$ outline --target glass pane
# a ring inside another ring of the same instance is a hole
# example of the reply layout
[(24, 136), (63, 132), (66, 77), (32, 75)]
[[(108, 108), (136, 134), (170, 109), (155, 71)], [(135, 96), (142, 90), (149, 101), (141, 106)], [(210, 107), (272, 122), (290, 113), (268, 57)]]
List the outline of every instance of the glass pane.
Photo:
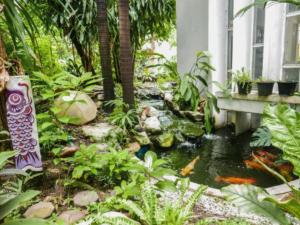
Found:
[(265, 16), (265, 9), (261, 7), (256, 7), (255, 10), (254, 31), (254, 44), (263, 43), (264, 41), (264, 34)]
[(298, 35), (299, 31), (299, 24), (297, 21), (291, 20), (287, 20), (286, 24), (285, 43), (285, 52), (284, 63), (287, 64), (295, 64), (299, 63), (300, 59), (299, 58), (300, 52), (299, 54), (300, 39), (299, 41), (300, 35)]
[(263, 62), (263, 47), (256, 47), (258, 48), (253, 48), (253, 75), (254, 77), (252, 78), (256, 79), (262, 76)]
[(297, 68), (294, 68), (290, 69), (284, 69), (284, 77), (283, 75), (284, 79), (282, 80), (287, 81), (297, 81), (298, 83), (299, 79), (299, 69)]
[(234, 0), (228, 0), (228, 28), (231, 29), (233, 28), (234, 12)]
[(288, 6), (288, 10), (289, 14), (291, 12), (299, 11), (300, 9), (300, 7), (295, 5), (289, 4)]
[(227, 76), (227, 80), (231, 80), (232, 77), (231, 76), (232, 65), (233, 49), (233, 31), (228, 31), (228, 39), (227, 48), (228, 46), (227, 53), (227, 71), (229, 71)]

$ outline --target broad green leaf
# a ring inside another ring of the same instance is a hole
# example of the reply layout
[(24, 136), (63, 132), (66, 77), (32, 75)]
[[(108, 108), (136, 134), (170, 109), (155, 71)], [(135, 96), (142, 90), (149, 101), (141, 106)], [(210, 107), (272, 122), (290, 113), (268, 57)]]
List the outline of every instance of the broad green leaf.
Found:
[(285, 225), (291, 224), (286, 217), (283, 211), (280, 209), (273, 203), (261, 200), (268, 196), (264, 190), (258, 187), (249, 185), (231, 185), (221, 189), (226, 199), (234, 204), (238, 207), (245, 213), (253, 213), (267, 218), (274, 224), (287, 224)]
[(18, 195), (18, 196), (5, 203), (5, 204), (0, 206), (0, 220), (2, 219), (15, 209), (16, 209), (22, 204), (28, 201), (29, 201), (35, 197), (41, 192), (38, 191), (30, 190), (28, 191), (27, 191)]
[(251, 138), (250, 147), (267, 147), (271, 146), (272, 142), (271, 141), (272, 136), (270, 130), (269, 131), (268, 127), (260, 127), (254, 132)]
[(296, 199), (292, 197), (289, 200), (285, 201), (280, 201), (276, 199), (273, 197), (268, 197), (263, 200), (271, 202), (277, 205), (278, 207), (294, 216), (299, 219), (300, 219), (300, 202)]
[(50, 225), (53, 224), (45, 220), (39, 219), (19, 219), (17, 220), (11, 220), (3, 223), (2, 225)]
[(294, 174), (300, 177), (300, 113), (299, 113), (292, 109), (287, 105), (278, 104), (280, 105), (274, 106), (269, 105), (265, 107), (263, 114), (263, 118), (262, 125), (268, 127), (272, 135), (272, 144), (279, 148), (283, 151), (283, 159), (290, 161), (294, 167)]
[(7, 160), (16, 155), (16, 152), (14, 151), (4, 151), (6, 152), (1, 152), (0, 155), (0, 169), (3, 168), (7, 161)]

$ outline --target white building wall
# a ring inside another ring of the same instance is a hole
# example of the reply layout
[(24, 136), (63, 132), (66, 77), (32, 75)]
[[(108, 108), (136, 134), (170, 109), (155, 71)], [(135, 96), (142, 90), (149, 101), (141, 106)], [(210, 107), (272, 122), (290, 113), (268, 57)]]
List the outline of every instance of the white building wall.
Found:
[(177, 50), (178, 70), (180, 74), (185, 73), (189, 71), (194, 63), (196, 59), (196, 53), (199, 51), (208, 50), (208, 0), (177, 0), (177, 43), (178, 47)]

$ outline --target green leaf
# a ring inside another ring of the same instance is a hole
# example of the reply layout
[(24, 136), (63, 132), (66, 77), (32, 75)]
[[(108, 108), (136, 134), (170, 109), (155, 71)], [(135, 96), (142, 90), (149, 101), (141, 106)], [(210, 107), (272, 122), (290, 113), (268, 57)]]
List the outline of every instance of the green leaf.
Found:
[(51, 225), (51, 223), (45, 220), (39, 219), (20, 219), (16, 220), (11, 220), (3, 223), (2, 225)]
[(0, 169), (3, 168), (7, 161), (7, 160), (16, 155), (17, 152), (15, 151), (4, 151), (6, 152), (1, 152), (0, 155)]
[(270, 130), (269, 131), (268, 127), (260, 127), (254, 132), (251, 138), (250, 147), (268, 147), (272, 145), (271, 138), (272, 140), (272, 136)]
[(245, 213), (253, 213), (258, 215), (267, 217), (273, 224), (291, 224), (287, 219), (283, 211), (277, 208), (275, 204), (261, 200), (268, 196), (264, 190), (258, 187), (249, 185), (231, 185), (222, 189), (223, 195), (224, 193), (226, 199), (230, 201), (238, 207)]
[(263, 118), (262, 125), (268, 127), (271, 133), (272, 137), (272, 143), (275, 147), (280, 148), (283, 152), (283, 159), (290, 161), (294, 167), (294, 174), (300, 177), (300, 117), (300, 113), (299, 113), (292, 109), (287, 105), (278, 104), (280, 105), (274, 106), (269, 105), (265, 107), (263, 114)]
[(16, 209), (22, 204), (28, 201), (29, 201), (35, 197), (41, 192), (38, 191), (30, 190), (20, 194), (16, 197), (5, 203), (5, 204), (0, 206), (0, 220), (1, 220), (11, 212), (15, 209)]
[(166, 191), (176, 192), (177, 191), (176, 184), (174, 182), (168, 181), (160, 181), (155, 184), (155, 186), (161, 190)]
[(272, 197), (268, 197), (263, 200), (271, 202), (277, 205), (278, 207), (294, 216), (299, 219), (300, 219), (300, 203), (297, 199), (293, 197), (290, 199), (286, 201), (280, 201)]

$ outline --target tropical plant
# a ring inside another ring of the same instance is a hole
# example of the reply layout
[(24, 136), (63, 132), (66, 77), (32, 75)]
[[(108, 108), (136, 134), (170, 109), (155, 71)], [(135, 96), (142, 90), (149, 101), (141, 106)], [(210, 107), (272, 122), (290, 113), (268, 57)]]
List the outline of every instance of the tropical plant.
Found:
[(248, 5), (237, 12), (235, 16), (236, 17), (244, 15), (247, 11), (253, 7), (258, 7), (256, 6), (265, 7), (269, 4), (267, 3), (286, 3), (294, 5), (300, 7), (300, 3), (299, 0), (255, 0), (254, 3)]
[(280, 105), (273, 106), (269, 105), (264, 108), (263, 116), (262, 125), (266, 127), (270, 130), (272, 137), (272, 144), (283, 151), (283, 159), (289, 161), (293, 164), (294, 168), (294, 174), (300, 177), (300, 166), (299, 162), (300, 158), (300, 113), (299, 113), (292, 109), (288, 105), (278, 104)]
[(240, 69), (242, 70), (238, 70), (234, 72), (233, 73), (233, 82), (237, 83), (235, 84), (239, 84), (243, 86), (247, 85), (246, 84), (246, 83), (251, 82), (251, 78), (249, 70), (248, 72), (245, 68)]
[[(180, 181), (180, 191), (178, 200), (174, 203), (170, 203), (159, 199), (157, 194), (154, 188), (150, 183), (146, 183), (143, 189), (141, 196), (141, 203), (139, 204), (130, 200), (119, 200), (121, 207), (138, 217), (139, 221), (144, 224), (151, 225), (161, 224), (159, 225), (183, 225), (190, 219), (192, 215), (192, 211), (196, 203), (207, 187), (201, 185), (188, 199), (184, 200), (184, 197), (187, 192), (189, 188), (189, 179), (184, 179)], [(163, 203), (162, 205), (161, 200)]]
[(268, 127), (260, 127), (252, 134), (251, 138), (250, 147), (254, 148), (255, 147), (270, 147), (272, 144), (272, 140), (271, 142), (272, 136), (270, 130), (269, 131)]
[(242, 219), (229, 219), (219, 220), (209, 219), (205, 219), (200, 221), (195, 225), (250, 225), (252, 224)]
[(268, 194), (261, 188), (255, 186), (247, 185), (231, 185), (222, 189), (222, 191), (228, 201), (230, 201), (238, 207), (239, 207), (242, 212), (247, 213), (253, 213), (268, 218), (273, 224), (277, 224), (279, 225), (283, 224), (287, 224), (285, 225), (291, 224), (287, 218), (282, 210), (278, 208), (275, 204), (270, 202), (264, 201), (264, 199), (268, 197)]
[[(13, 189), (9, 189), (5, 188), (1, 184), (0, 195), (0, 221), (4, 219), (5, 217), (9, 216), (11, 212), (23, 205), (25, 203), (31, 200), (35, 197), (40, 193), (39, 191), (29, 190), (25, 192), (22, 192), (19, 190), (14, 191)], [(7, 163), (9, 158), (15, 156), (16, 152), (1, 152), (0, 155), (0, 176), (17, 174), (26, 175), (24, 172), (15, 170), (16, 169), (3, 169), (3, 168)], [(10, 220), (4, 223), (5, 224), (17, 224), (15, 220)], [(33, 221), (27, 220), (23, 220), (23, 225), (28, 224), (26, 225), (32, 224), (29, 222), (35, 222)], [(41, 220), (41, 224), (45, 224), (45, 222)]]
[(137, 113), (135, 109), (130, 109), (128, 105), (127, 104), (122, 102), (120, 99), (115, 99), (117, 100), (110, 101), (106, 103), (110, 108), (114, 108), (113, 112), (109, 114), (108, 121), (113, 124), (118, 126), (124, 130), (128, 131), (129, 130), (135, 127), (139, 122), (139, 118)]

